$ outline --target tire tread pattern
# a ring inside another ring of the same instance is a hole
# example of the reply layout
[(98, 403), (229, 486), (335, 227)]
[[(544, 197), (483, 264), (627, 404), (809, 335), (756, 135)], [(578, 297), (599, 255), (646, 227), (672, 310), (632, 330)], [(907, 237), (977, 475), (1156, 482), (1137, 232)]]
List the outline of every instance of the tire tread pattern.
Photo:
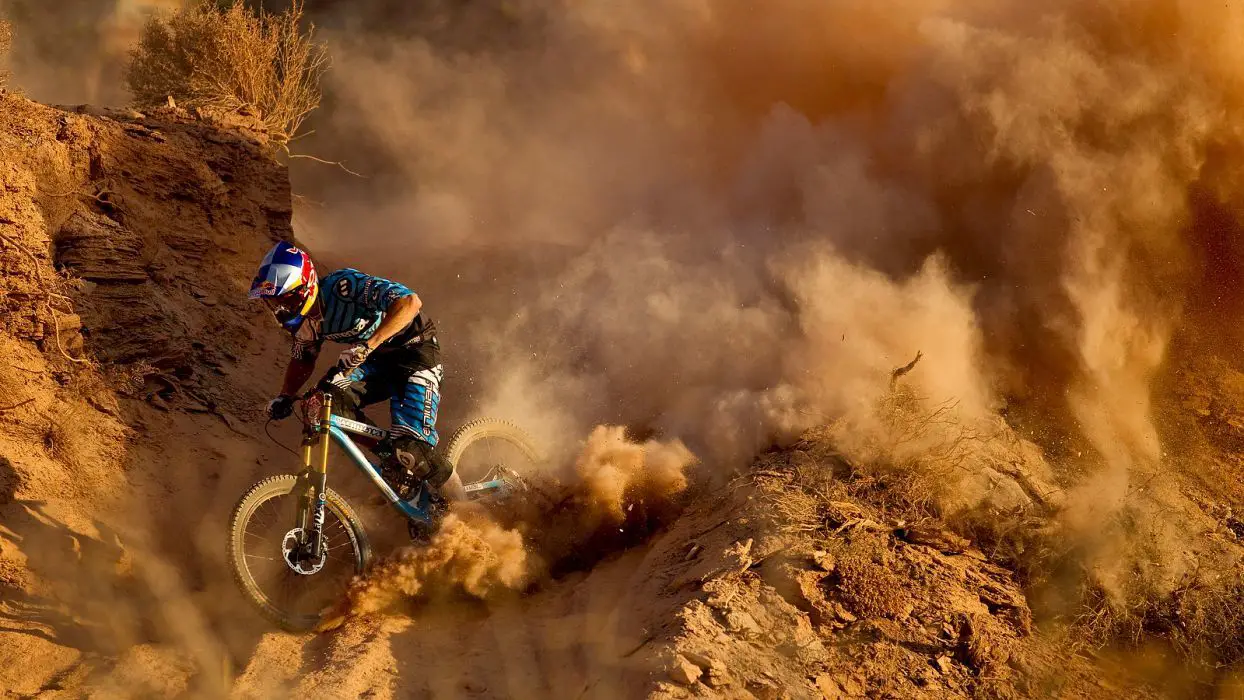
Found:
[[(238, 501), (230, 520), (227, 557), (236, 583), (250, 601), (268, 619), (286, 631), (295, 632), (305, 632), (314, 628), (319, 621), (303, 617), (294, 618), (268, 603), (250, 576), (246, 575), (242, 560), (245, 525), (259, 503), (274, 495), (278, 496), (290, 493), (297, 484), (299, 476), (284, 474), (267, 477), (253, 485)], [(356, 574), (365, 571), (371, 559), (370, 546), (360, 518), (343, 498), (329, 487), (326, 493), (326, 505), (345, 521), (353, 537), (356, 550)]]

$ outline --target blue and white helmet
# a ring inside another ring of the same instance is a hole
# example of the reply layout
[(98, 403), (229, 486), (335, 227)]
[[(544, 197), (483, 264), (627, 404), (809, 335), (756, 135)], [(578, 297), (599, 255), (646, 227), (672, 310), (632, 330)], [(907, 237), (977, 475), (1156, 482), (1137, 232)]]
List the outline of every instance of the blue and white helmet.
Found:
[(276, 244), (264, 258), (250, 288), (249, 298), (263, 300), (283, 327), (292, 332), (298, 328), (317, 300), (318, 280), (310, 255), (289, 243), (283, 241)]

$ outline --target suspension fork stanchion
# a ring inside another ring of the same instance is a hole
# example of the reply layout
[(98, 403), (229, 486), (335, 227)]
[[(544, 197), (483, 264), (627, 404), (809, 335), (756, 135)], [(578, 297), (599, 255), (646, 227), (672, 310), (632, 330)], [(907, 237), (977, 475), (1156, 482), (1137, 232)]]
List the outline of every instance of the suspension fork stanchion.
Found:
[(312, 465), (313, 453), (313, 448), (317, 444), (314, 433), (304, 433), (302, 444), (302, 473), (303, 477), (299, 479), (299, 485), (306, 485), (297, 502), (296, 525), (304, 533), (309, 532), (311, 525), (312, 505), (315, 500), (315, 495), (310, 478), (315, 471)]
[(322, 395), (322, 405), (319, 420), (320, 441), (318, 445), (319, 451), (317, 463), (313, 466), (309, 464), (309, 474), (313, 480), (314, 488), (311, 512), (313, 521), (310, 528), (311, 536), (311, 552), (319, 553), (322, 539), (322, 529), (325, 519), (326, 495), (326, 481), (329, 446), (331, 438), (330, 433), (332, 401), (331, 395), (325, 391)]

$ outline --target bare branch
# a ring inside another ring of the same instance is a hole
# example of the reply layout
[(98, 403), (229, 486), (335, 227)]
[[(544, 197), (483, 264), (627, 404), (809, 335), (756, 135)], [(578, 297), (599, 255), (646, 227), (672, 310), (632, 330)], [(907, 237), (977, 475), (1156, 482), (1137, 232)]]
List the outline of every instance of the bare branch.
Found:
[(292, 159), (297, 158), (302, 158), (311, 160), (320, 163), (339, 167), (346, 172), (352, 175), (364, 179), (368, 177), (352, 170), (345, 166), (342, 161), (328, 161), (311, 155), (303, 154), (295, 154), (287, 152), (288, 157)]
[(10, 411), (33, 402), (35, 399), (32, 397), (25, 400), (15, 404), (8, 406), (0, 407), (0, 412), (6, 411)]
[(890, 387), (892, 391), (893, 389), (900, 378), (912, 370), (922, 357), (922, 351), (918, 351), (914, 359), (906, 365), (895, 369), (891, 372)]

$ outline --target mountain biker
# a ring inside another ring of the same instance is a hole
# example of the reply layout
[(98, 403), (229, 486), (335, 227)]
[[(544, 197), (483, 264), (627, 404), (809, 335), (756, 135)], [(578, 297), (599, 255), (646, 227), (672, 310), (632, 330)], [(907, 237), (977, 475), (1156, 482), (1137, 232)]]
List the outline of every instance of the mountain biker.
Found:
[(387, 399), (390, 403), (391, 441), (376, 451), (382, 456), (381, 472), (403, 497), (421, 483), (426, 484), (437, 505), (445, 505), (438, 490), (452, 475), (453, 467), (436, 448), (439, 439), (435, 425), (440, 399), (440, 385), (443, 371), (434, 323), (424, 315), (421, 299), (406, 286), (350, 268), (336, 270), (319, 280), (309, 254), (284, 240), (267, 252), (252, 283), (249, 298), (262, 300), (293, 339), (291, 357), (279, 395), (268, 404), (268, 416), (278, 421), (291, 415), (295, 396), (313, 373), (324, 339), (348, 345), (337, 360), (338, 376), (332, 383), (334, 413), (371, 424), (360, 409)]

